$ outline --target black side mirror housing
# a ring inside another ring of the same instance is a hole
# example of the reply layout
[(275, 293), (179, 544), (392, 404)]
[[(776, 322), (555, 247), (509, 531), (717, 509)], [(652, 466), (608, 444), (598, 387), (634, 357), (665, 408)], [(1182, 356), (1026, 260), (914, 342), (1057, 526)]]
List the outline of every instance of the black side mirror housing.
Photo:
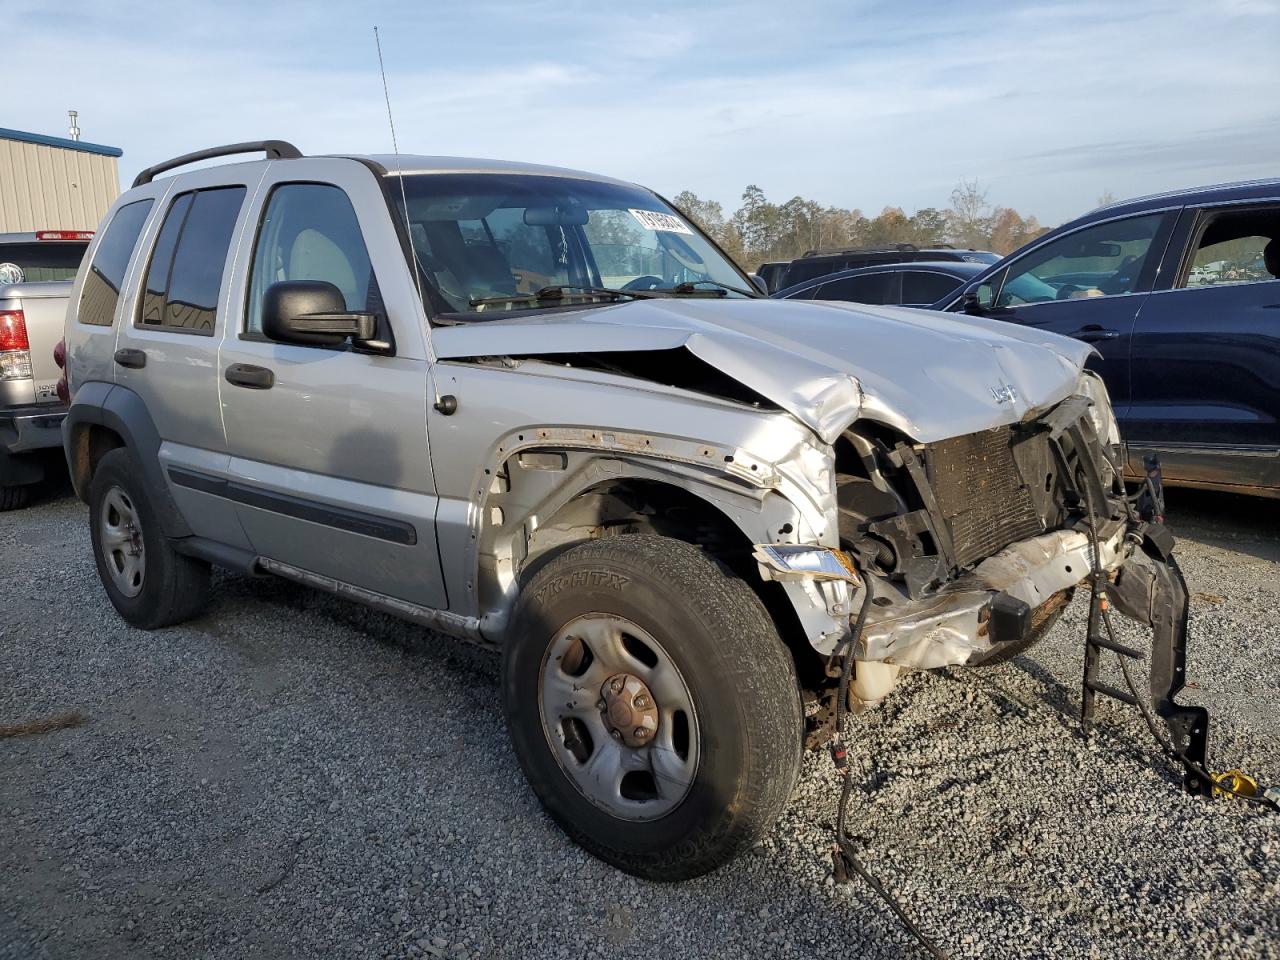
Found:
[(342, 292), (331, 282), (317, 280), (289, 280), (272, 283), (263, 295), (262, 330), (266, 337), (279, 342), (318, 346), (337, 346), (349, 340), (356, 342), (369, 341), (376, 336), (377, 322), (374, 314), (348, 311)]
[(991, 281), (978, 281), (968, 285), (963, 291), (961, 299), (961, 309), (965, 314), (977, 316), (988, 316), (1001, 314), (1007, 311), (994, 305), (994, 290)]
[(764, 279), (757, 274), (751, 272), (748, 276), (756, 290), (764, 296), (768, 297), (770, 293), (768, 285)]

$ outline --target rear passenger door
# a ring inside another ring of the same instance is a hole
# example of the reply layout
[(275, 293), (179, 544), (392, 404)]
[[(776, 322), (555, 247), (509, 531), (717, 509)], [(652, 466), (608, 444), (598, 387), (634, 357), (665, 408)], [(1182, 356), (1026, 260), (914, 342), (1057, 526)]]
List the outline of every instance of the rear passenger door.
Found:
[(1173, 258), (1137, 317), (1132, 346), (1133, 401), (1126, 434), (1134, 467), (1143, 453), (1158, 453), (1164, 473), (1172, 479), (1230, 485), (1280, 487), (1280, 198), (1272, 201), (1185, 209), (1178, 228), (1180, 258)]
[[(430, 384), (421, 307), (380, 186), (368, 169), (352, 161), (316, 158), (273, 164), (254, 203), (246, 236), (247, 265), (232, 291), (231, 326), (219, 356), (217, 381), (231, 458), (226, 492), (256, 553), (302, 571), (429, 607), (447, 607), (435, 535), (436, 496), (425, 427)], [(262, 299), (274, 281), (325, 280), (339, 288), (349, 309), (379, 315), (379, 338), (393, 344), (390, 356), (358, 352), (350, 347), (307, 346), (269, 341), (261, 332)]]
[(226, 279), (234, 274), (239, 255), (238, 238), (253, 185), (247, 179), (237, 183), (234, 174), (223, 168), (185, 176), (165, 197), (162, 213), (151, 220), (141, 248), (147, 252), (138, 269), (140, 295), (128, 306), (128, 321), (121, 324), (114, 357), (117, 383), (140, 397), (160, 437), (159, 458), (172, 492), (194, 534), (242, 548), (248, 547), (231, 506), (207, 490), (180, 481), (191, 474), (223, 476), (230, 463), (219, 405), (218, 344), (226, 325)]

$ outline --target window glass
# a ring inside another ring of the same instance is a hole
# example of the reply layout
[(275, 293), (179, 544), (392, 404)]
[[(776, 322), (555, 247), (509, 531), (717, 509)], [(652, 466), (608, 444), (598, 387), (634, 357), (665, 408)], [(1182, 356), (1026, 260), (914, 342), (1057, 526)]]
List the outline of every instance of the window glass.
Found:
[(1255, 208), (1215, 214), (1209, 219), (1200, 235), (1184, 285), (1188, 287), (1259, 282), (1280, 279), (1280, 208)]
[(174, 254), (179, 236), (195, 194), (185, 193), (175, 199), (167, 212), (154, 247), (148, 269), (139, 319), (142, 325), (159, 326), (163, 317), (165, 297)]
[(85, 279), (77, 317), (80, 323), (105, 326), (112, 324), (127, 266), (144, 224), (153, 204), (152, 198), (128, 203), (116, 212), (99, 244)]
[(148, 271), (146, 287), (139, 319), (141, 324), (172, 331), (212, 335), (223, 273), (235, 225), (246, 191), (242, 186), (203, 190), (180, 195), (171, 206), (160, 232)]
[(843, 278), (823, 284), (814, 299), (848, 301), (869, 304), (885, 304), (890, 302), (890, 297), (892, 274), (884, 272)]
[(931, 304), (956, 290), (961, 283), (960, 279), (942, 273), (922, 271), (904, 271), (903, 276), (903, 288), (901, 300), (902, 304)]
[(334, 185), (295, 183), (278, 186), (271, 194), (259, 230), (254, 254), (247, 315), (247, 331), (259, 334), (262, 328), (262, 303), (267, 289), (275, 282), (289, 280), (320, 280), (333, 284), (342, 294), (347, 311), (380, 313), (380, 304), (368, 254), (354, 210), (345, 192)]
[(88, 246), (88, 242), (44, 241), (0, 244), (0, 286), (26, 282), (35, 282), (69, 280), (74, 278)]
[(1042, 246), (1010, 265), (1006, 280), (997, 297), (998, 306), (1100, 297), (1131, 293), (1136, 290), (1156, 234), (1165, 219), (1165, 214), (1153, 214), (1108, 222), (1074, 232)]
[[(720, 283), (750, 292), (750, 282), (692, 225), (652, 192), (625, 184), (568, 177), (521, 174), (487, 173), (483, 174), (416, 174), (403, 177), (408, 212), (393, 194), (397, 216), (407, 217), (416, 263), (422, 270), (424, 294), (434, 310), (471, 319), (490, 319), (493, 312), (524, 311), (563, 306), (561, 299), (528, 300), (519, 298), (548, 286), (628, 288), (637, 291), (667, 291), (669, 296), (698, 295)], [(605, 305), (607, 298), (585, 303), (578, 299), (577, 307)], [(683, 284), (695, 285), (692, 292), (674, 289)], [(732, 299), (752, 294), (725, 291)]]

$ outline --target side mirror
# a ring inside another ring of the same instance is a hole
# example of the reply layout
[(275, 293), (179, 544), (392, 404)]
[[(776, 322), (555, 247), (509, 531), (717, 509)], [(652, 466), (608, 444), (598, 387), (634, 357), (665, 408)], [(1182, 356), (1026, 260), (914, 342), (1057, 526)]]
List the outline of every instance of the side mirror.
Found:
[(753, 273), (748, 276), (756, 290), (766, 297), (770, 295), (768, 285), (764, 279), (757, 274)]
[(276, 281), (269, 286), (264, 295), (262, 315), (262, 329), (265, 336), (274, 341), (306, 345), (337, 346), (348, 340), (357, 342), (371, 340), (376, 334), (376, 317), (370, 313), (348, 311), (341, 291), (331, 282), (315, 280)]
[(992, 284), (988, 281), (974, 282), (966, 287), (962, 295), (961, 303), (963, 312), (970, 315), (982, 316), (992, 312), (994, 301), (994, 292)]

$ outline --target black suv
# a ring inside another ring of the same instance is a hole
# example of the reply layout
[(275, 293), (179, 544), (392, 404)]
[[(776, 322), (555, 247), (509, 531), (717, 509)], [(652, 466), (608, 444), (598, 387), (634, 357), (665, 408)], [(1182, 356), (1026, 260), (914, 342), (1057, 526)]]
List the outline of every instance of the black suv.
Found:
[(888, 247), (811, 250), (789, 263), (764, 263), (756, 273), (767, 283), (770, 293), (822, 276), (854, 268), (906, 262), (929, 261), (952, 261), (993, 264), (1001, 258), (995, 253), (970, 249), (958, 249), (948, 245), (926, 248), (920, 248), (910, 243), (899, 243)]

